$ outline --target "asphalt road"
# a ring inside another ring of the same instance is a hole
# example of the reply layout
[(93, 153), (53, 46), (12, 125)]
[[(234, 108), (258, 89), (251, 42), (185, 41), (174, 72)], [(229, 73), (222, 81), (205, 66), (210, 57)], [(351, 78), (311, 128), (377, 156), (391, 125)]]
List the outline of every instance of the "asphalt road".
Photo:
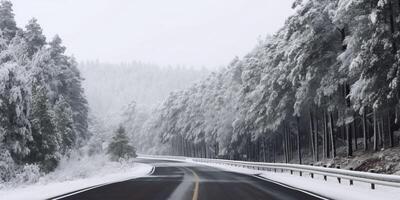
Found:
[(147, 163), (155, 166), (154, 172), (149, 176), (111, 184), (63, 196), (57, 197), (57, 199), (70, 200), (163, 200), (167, 199), (176, 200), (275, 200), (313, 200), (320, 199), (316, 195), (287, 187), (252, 176), (229, 172), (206, 166), (172, 161), (139, 159), (138, 162)]

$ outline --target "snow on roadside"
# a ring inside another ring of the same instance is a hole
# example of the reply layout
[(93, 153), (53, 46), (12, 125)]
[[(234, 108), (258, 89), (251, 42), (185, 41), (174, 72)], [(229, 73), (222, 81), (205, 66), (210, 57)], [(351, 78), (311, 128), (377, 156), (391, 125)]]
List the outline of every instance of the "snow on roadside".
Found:
[(64, 160), (57, 169), (53, 172), (40, 178), (38, 182), (34, 184), (19, 186), (10, 186), (0, 191), (0, 199), (15, 200), (24, 200), (28, 198), (32, 200), (46, 199), (78, 190), (98, 185), (122, 181), (140, 177), (148, 175), (152, 171), (153, 167), (150, 165), (129, 161), (117, 162), (110, 162), (101, 155), (96, 156), (75, 159)]
[[(314, 179), (311, 179), (309, 174), (305, 174), (301, 177), (297, 174), (291, 175), (288, 173), (278, 173), (255, 170), (218, 164), (208, 163), (198, 163), (205, 165), (239, 173), (255, 175), (258, 174), (268, 179), (294, 187), (330, 198), (344, 200), (374, 200), (378, 199), (387, 200), (391, 200), (400, 199), (399, 195), (400, 193), (400, 188), (388, 187), (377, 185), (375, 190), (371, 190), (369, 184), (357, 182), (355, 181), (353, 186), (349, 186), (348, 180), (342, 180), (342, 184), (339, 184), (336, 178), (328, 177), (328, 181), (324, 181), (322, 176), (318, 176), (316, 175)], [(188, 160), (188, 162), (194, 162), (189, 160)]]

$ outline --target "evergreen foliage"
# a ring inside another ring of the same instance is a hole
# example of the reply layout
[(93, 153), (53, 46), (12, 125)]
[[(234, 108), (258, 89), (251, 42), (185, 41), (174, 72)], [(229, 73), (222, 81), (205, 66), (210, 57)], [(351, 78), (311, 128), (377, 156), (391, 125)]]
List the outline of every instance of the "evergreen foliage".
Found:
[(125, 128), (121, 125), (117, 130), (110, 143), (108, 146), (108, 150), (107, 151), (109, 155), (110, 155), (112, 160), (116, 161), (122, 158), (127, 159), (137, 157), (135, 148), (128, 143), (130, 143), (125, 131)]
[(15, 177), (17, 171), (24, 170), (24, 166), (39, 166), (43, 172), (49, 172), (57, 166), (61, 156), (68, 154), (69, 150), (83, 144), (89, 137), (87, 129), (87, 102), (83, 94), (81, 83), (82, 79), (77, 68), (74, 59), (64, 54), (65, 50), (61, 40), (58, 36), (48, 43), (39, 24), (36, 19), (31, 19), (23, 30), (16, 26), (11, 1), (3, 0), (0, 3), (0, 167), (1, 171), (0, 176), (0, 181), (7, 181)]

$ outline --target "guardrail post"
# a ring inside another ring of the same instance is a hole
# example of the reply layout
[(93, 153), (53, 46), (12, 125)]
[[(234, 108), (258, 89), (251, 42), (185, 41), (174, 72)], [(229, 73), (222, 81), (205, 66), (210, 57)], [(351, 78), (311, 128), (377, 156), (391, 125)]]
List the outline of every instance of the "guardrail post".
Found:
[[(349, 181), (350, 186), (351, 185), (353, 185), (353, 180), (351, 178)], [(355, 169), (351, 168), (349, 169), (352, 171)]]
[[(375, 188), (375, 183), (371, 183), (371, 189), (374, 190)], [(371, 169), (373, 170), (368, 170), (370, 171), (368, 172), (375, 173), (375, 170)]]
[[(338, 182), (341, 183), (341, 178), (339, 177), (337, 177)], [(340, 169), (340, 166), (336, 166), (337, 169)]]
[(293, 170), (290, 170), (290, 174), (293, 175)]
[[(314, 178), (314, 174), (311, 172), (310, 174), (311, 178)], [(309, 164), (312, 166), (313, 166), (313, 164)]]
[(299, 171), (299, 175), (302, 176), (302, 171)]
[[(325, 174), (323, 178), (324, 178), (324, 181), (327, 181), (327, 176)], [(328, 167), (326, 166), (328, 165), (323, 165), (324, 168)]]

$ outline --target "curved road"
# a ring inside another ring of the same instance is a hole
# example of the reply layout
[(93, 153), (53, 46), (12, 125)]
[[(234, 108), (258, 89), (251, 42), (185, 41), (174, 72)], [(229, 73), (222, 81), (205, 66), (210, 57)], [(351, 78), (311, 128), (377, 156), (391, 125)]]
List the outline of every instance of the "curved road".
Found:
[(174, 161), (157, 160), (147, 159), (138, 159), (138, 162), (151, 164), (156, 167), (154, 171), (150, 176), (130, 180), (101, 186), (68, 194), (54, 198), (54, 199), (71, 200), (163, 200), (167, 199), (176, 200), (275, 200), (316, 200), (325, 199), (309, 193), (287, 187), (253, 176), (219, 170), (220, 169), (201, 165), (197, 165)]

